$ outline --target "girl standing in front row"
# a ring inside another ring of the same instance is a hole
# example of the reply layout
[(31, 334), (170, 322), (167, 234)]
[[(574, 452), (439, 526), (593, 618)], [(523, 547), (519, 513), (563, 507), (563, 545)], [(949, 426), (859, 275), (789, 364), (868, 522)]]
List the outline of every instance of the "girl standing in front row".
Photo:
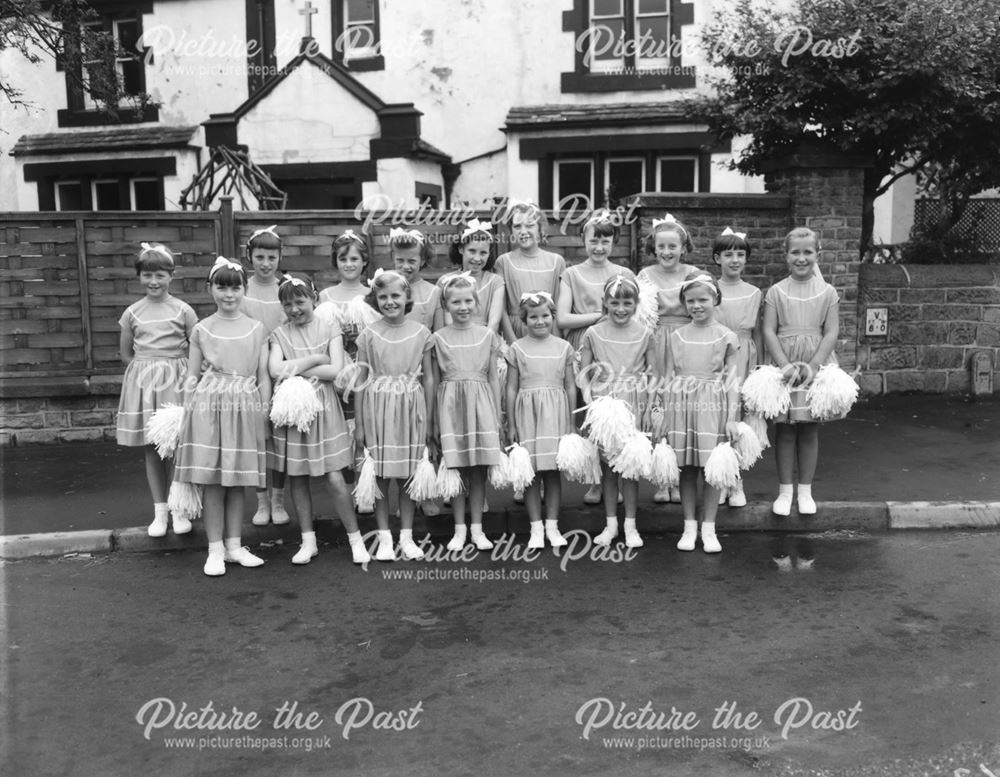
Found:
[(468, 503), (471, 527), (471, 540), (479, 550), (489, 550), (494, 546), (482, 531), (482, 516), (488, 467), (500, 462), (500, 392), (496, 361), (501, 342), (495, 332), (472, 322), (478, 303), (475, 281), (468, 272), (450, 274), (442, 279), (442, 303), (453, 321), (432, 335), (431, 342), (435, 370), (436, 398), (434, 425), (441, 447), (443, 461), (447, 467), (459, 471), (468, 487), (468, 500), (463, 493), (452, 500), (456, 531), (447, 550), (461, 550), (466, 542), (465, 511)]
[(204, 571), (207, 576), (224, 575), (226, 561), (253, 568), (265, 563), (240, 543), (245, 486), (263, 488), (265, 480), (265, 418), (271, 391), (264, 325), (240, 312), (248, 278), (241, 264), (219, 257), (209, 272), (208, 281), (218, 312), (199, 322), (192, 331), (187, 371), (184, 421), (175, 457), (175, 481), (204, 486), (202, 508), (209, 545)]
[(353, 507), (352, 497), (341, 472), (353, 464), (352, 442), (342, 410), (332, 382), (343, 368), (344, 354), (339, 325), (314, 316), (317, 294), (312, 281), (305, 277), (288, 274), (279, 285), (279, 295), (287, 320), (272, 333), (270, 340), (269, 373), (277, 382), (297, 375), (310, 379), (323, 407), (305, 433), (295, 427), (274, 426), (272, 436), (272, 445), (267, 455), (268, 467), (287, 476), (293, 502), (299, 518), (302, 540), (300, 549), (292, 558), (293, 564), (308, 564), (318, 553), (313, 517), (309, 477), (325, 477), (330, 487), (336, 512), (345, 527), (354, 563), (368, 563), (370, 557), (364, 546)]
[(405, 559), (414, 560), (423, 559), (424, 553), (413, 540), (412, 529), (415, 506), (404, 486), (415, 471), (427, 444), (432, 410), (429, 400), (433, 395), (430, 332), (426, 326), (408, 317), (412, 303), (410, 285), (403, 275), (394, 271), (376, 272), (367, 301), (383, 315), (363, 330), (358, 339), (357, 365), (364, 371), (357, 382), (360, 387), (355, 394), (355, 442), (360, 447), (367, 447), (374, 461), (378, 488), (382, 496), (374, 505), (379, 538), (376, 560), (393, 562), (395, 555), (389, 524), (388, 489), (393, 481), (397, 482), (401, 526), (399, 548)]
[[(721, 293), (721, 301), (716, 312), (716, 320), (733, 331), (737, 335), (739, 346), (735, 372), (732, 377), (739, 388), (747, 376), (758, 364), (758, 355), (761, 350), (760, 308), (762, 297), (761, 290), (741, 278), (751, 251), (745, 233), (733, 232), (728, 226), (713, 243), (713, 259), (722, 271), (717, 284)], [(728, 492), (728, 502), (731, 507), (744, 507), (747, 502), (741, 479), (738, 487)], [(726, 499), (727, 493), (720, 496), (720, 503)]]
[[(681, 472), (680, 489), (684, 523), (683, 535), (677, 545), (679, 550), (694, 551), (698, 530), (696, 514), (698, 485), (709, 457), (716, 445), (734, 437), (738, 420), (739, 388), (732, 376), (735, 371), (739, 346), (737, 337), (732, 331), (715, 320), (714, 312), (721, 299), (718, 286), (710, 275), (702, 274), (684, 283), (679, 293), (692, 320), (690, 323), (671, 332), (666, 356), (665, 387), (663, 394), (663, 428), (656, 431), (659, 438), (665, 430), (668, 443), (674, 450)], [(704, 518), (701, 529), (702, 544), (706, 554), (722, 551), (714, 530), (720, 492), (705, 481), (703, 490)]]
[[(576, 403), (576, 388), (574, 380), (574, 351), (567, 342), (552, 335), (555, 304), (548, 292), (521, 295), (520, 316), (528, 334), (511, 345), (506, 358), (509, 364), (506, 381), (506, 396), (508, 411), (508, 438), (511, 443), (519, 442), (529, 452), (536, 477), (526, 490), (524, 499), (530, 522), (529, 548), (543, 548), (546, 537), (552, 547), (566, 546), (567, 542), (559, 531), (558, 523), (561, 495), (561, 476), (555, 463), (560, 438), (573, 430), (572, 416)], [(541, 496), (541, 487), (544, 480), (546, 517), (543, 534)]]
[[(610, 395), (627, 403), (643, 431), (650, 431), (651, 415), (651, 402), (656, 390), (655, 381), (649, 379), (655, 360), (655, 346), (652, 333), (634, 318), (639, 298), (639, 287), (634, 280), (623, 275), (608, 280), (604, 286), (603, 295), (606, 318), (589, 328), (583, 336), (579, 381), (585, 404), (590, 404), (594, 396)], [(608, 463), (608, 451), (601, 450), (602, 496), (606, 514), (606, 527), (594, 540), (595, 544), (607, 546), (618, 536), (617, 504), (618, 500), (618, 475)], [(624, 531), (627, 548), (642, 547), (643, 541), (636, 528), (638, 481), (621, 478), (625, 509)]]
[[(167, 533), (168, 523), (167, 493), (171, 477), (170, 463), (159, 456), (154, 446), (148, 443), (145, 429), (153, 413), (168, 403), (180, 403), (181, 387), (186, 374), (188, 343), (192, 331), (197, 322), (197, 315), (190, 306), (168, 293), (175, 266), (172, 253), (162, 244), (143, 243), (135, 264), (136, 273), (145, 291), (144, 298), (129, 306), (120, 319), (120, 355), (126, 367), (116, 422), (117, 443), (123, 446), (144, 446), (146, 476), (154, 504), (154, 518), (147, 530), (150, 537), (162, 537)], [(173, 530), (179, 534), (191, 532), (190, 520), (174, 515)]]
[(837, 363), (834, 350), (839, 331), (839, 300), (836, 290), (819, 275), (817, 263), (820, 246), (817, 235), (808, 228), (796, 228), (787, 235), (784, 243), (790, 275), (770, 288), (765, 297), (763, 336), (771, 363), (783, 369), (791, 389), (791, 410), (775, 419), (776, 437), (775, 450), (780, 492), (771, 509), (778, 516), (790, 515), (796, 463), (798, 467), (798, 485), (797, 504), (800, 515), (810, 515), (816, 512), (811, 486), (818, 459), (818, 422), (811, 414), (806, 395), (811, 381), (821, 365)]

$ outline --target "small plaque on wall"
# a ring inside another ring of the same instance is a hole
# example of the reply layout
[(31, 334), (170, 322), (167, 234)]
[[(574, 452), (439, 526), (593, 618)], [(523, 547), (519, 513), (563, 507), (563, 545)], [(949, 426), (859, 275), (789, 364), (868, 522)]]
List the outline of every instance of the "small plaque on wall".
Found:
[(888, 335), (888, 309), (884, 307), (866, 308), (865, 333), (867, 337), (884, 337)]

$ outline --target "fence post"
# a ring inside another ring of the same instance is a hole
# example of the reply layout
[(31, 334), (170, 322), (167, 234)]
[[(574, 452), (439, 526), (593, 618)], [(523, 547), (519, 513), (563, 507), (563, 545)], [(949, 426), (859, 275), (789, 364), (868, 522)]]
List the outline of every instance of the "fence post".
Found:
[(236, 250), (237, 240), (233, 210), (233, 200), (232, 196), (220, 196), (220, 214), (221, 222), (220, 227), (221, 255), (231, 259), (236, 258)]
[(83, 216), (77, 216), (75, 220), (75, 227), (78, 262), (78, 279), (79, 283), (84, 355), (86, 369), (89, 371), (93, 369), (93, 343), (90, 304), (89, 278), (86, 249), (85, 225)]

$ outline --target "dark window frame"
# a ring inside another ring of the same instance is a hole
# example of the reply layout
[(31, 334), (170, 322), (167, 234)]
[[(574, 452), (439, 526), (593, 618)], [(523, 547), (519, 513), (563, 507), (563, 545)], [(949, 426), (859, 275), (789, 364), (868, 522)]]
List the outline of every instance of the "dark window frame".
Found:
[[(345, 32), (346, 16), (345, 6), (348, 0), (332, 0), (331, 5), (332, 49), (331, 58), (339, 64), (350, 70), (360, 72), (385, 70), (385, 63), (384, 56), (380, 53), (370, 57), (346, 59), (343, 44), (343, 36)], [(373, 6), (373, 27), (377, 47), (381, 47), (382, 39), (380, 20), (380, 5), (379, 0), (372, 0)]]

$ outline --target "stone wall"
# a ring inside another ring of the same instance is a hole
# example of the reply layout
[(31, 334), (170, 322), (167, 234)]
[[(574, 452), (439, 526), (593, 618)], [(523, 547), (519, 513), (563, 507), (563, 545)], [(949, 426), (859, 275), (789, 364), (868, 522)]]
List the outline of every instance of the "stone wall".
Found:
[[(1000, 267), (987, 265), (883, 265), (865, 264), (861, 266), (858, 311), (861, 323), (856, 362), (862, 371), (859, 378), (863, 391), (874, 394), (913, 391), (933, 393), (969, 392), (970, 388), (970, 363), (974, 352), (983, 351), (989, 355), (994, 372), (993, 387), (1000, 387)], [(869, 308), (886, 308), (888, 327), (885, 336), (867, 336), (864, 331), (864, 319)]]

